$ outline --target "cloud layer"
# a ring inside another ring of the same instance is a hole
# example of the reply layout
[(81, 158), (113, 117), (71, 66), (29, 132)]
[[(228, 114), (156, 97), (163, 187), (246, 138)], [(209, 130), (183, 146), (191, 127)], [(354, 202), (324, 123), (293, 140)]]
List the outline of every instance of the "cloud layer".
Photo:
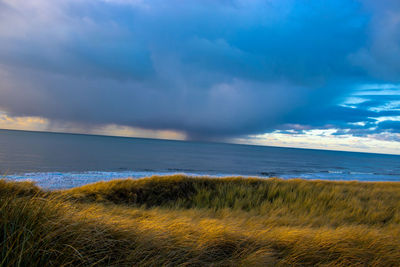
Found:
[[(0, 108), (10, 116), (33, 116), (45, 118), (56, 124), (62, 122), (74, 123), (84, 128), (113, 124), (155, 130), (172, 130), (181, 132), (193, 139), (216, 139), (277, 131), (333, 128), (338, 130), (337, 134), (369, 135), (383, 133), (398, 134), (400, 66), (400, 5), (398, 1), (358, 1), (352, 0), (320, 1), (314, 0), (305, 2), (292, 0), (275, 1), (215, 0), (190, 1), (130, 0), (66, 0), (48, 1), (0, 0)], [(350, 97), (361, 99), (359, 103), (346, 103)], [(380, 92), (369, 96), (365, 91), (373, 89)]]

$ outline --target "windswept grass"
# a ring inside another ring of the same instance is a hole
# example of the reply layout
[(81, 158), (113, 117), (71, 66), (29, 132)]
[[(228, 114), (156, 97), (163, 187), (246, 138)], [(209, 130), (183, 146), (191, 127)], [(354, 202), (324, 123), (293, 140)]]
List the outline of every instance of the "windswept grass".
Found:
[(164, 266), (284, 266), (288, 265), (299, 266), (319, 265), (332, 266), (400, 266), (400, 183), (370, 183), (264, 179), (227, 178), (222, 179), (204, 178), (190, 178), (177, 175), (165, 177), (153, 177), (136, 180), (128, 179), (97, 183), (69, 190), (46, 192), (29, 183), (15, 183), (0, 181), (0, 240), (1, 266), (72, 266)]

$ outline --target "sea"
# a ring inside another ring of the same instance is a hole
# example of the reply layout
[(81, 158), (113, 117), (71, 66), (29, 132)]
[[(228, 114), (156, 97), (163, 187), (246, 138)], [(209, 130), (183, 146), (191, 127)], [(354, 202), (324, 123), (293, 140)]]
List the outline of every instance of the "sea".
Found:
[(138, 178), (156, 175), (184, 174), (195, 177), (202, 176), (222, 177), (231, 176), (258, 177), (264, 178), (277, 177), (285, 179), (298, 178), (314, 180), (361, 181), (400, 181), (400, 155), (395, 155), (304, 149), (215, 143), (164, 140), (75, 134), (0, 130), (0, 176), (4, 179), (16, 181), (32, 181), (43, 188), (48, 189), (62, 189), (75, 187), (94, 182), (125, 178)]

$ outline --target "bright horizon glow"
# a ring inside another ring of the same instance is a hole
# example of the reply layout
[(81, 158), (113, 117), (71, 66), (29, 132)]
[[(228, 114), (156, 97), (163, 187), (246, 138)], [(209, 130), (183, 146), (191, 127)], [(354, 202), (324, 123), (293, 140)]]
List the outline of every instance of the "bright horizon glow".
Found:
[[(374, 153), (385, 154), (400, 155), (400, 142), (374, 139), (370, 137), (356, 137), (349, 135), (343, 135), (339, 138), (334, 136), (336, 130), (331, 129), (327, 130), (310, 130), (303, 134), (288, 134), (276, 132), (257, 135), (252, 135), (242, 138), (233, 138), (224, 140), (225, 143), (264, 146), (310, 149), (327, 150), (353, 152)], [(12, 118), (0, 113), (0, 129), (59, 133), (82, 134), (135, 138), (145, 138), (167, 140), (189, 141), (183, 133), (172, 131), (154, 131), (135, 128), (125, 126), (109, 125), (101, 127), (96, 127), (87, 131), (77, 128), (70, 127), (65, 129), (50, 127), (47, 119), (30, 117), (26, 118)]]
[(5, 114), (0, 112), (0, 129), (11, 130), (32, 131), (61, 133), (84, 134), (100, 135), (109, 136), (148, 138), (175, 140), (185, 140), (185, 135), (179, 132), (163, 130), (164, 131), (149, 130), (124, 126), (120, 126), (111, 124), (104, 126), (95, 126), (87, 129), (83, 129), (77, 125), (73, 125), (65, 124), (63, 128), (61, 125), (53, 125), (47, 119), (38, 117), (18, 117), (14, 118), (10, 117)]

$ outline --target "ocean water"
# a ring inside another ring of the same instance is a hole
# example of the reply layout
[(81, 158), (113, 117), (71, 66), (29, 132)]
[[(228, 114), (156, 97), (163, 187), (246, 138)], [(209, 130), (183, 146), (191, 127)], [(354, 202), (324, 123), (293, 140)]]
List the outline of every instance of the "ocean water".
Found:
[(200, 176), (205, 175), (219, 177), (236, 175), (247, 176), (293, 178), (336, 180), (380, 181), (400, 181), (400, 156), (362, 153), (255, 146), (214, 143), (189, 142), (147, 139), (68, 134), (0, 130), (0, 173), (3, 178), (18, 181), (27, 180), (36, 182), (41, 187), (50, 189), (69, 188), (102, 180), (109, 180), (128, 177), (137, 178), (160, 174), (183, 173), (194, 176)]

